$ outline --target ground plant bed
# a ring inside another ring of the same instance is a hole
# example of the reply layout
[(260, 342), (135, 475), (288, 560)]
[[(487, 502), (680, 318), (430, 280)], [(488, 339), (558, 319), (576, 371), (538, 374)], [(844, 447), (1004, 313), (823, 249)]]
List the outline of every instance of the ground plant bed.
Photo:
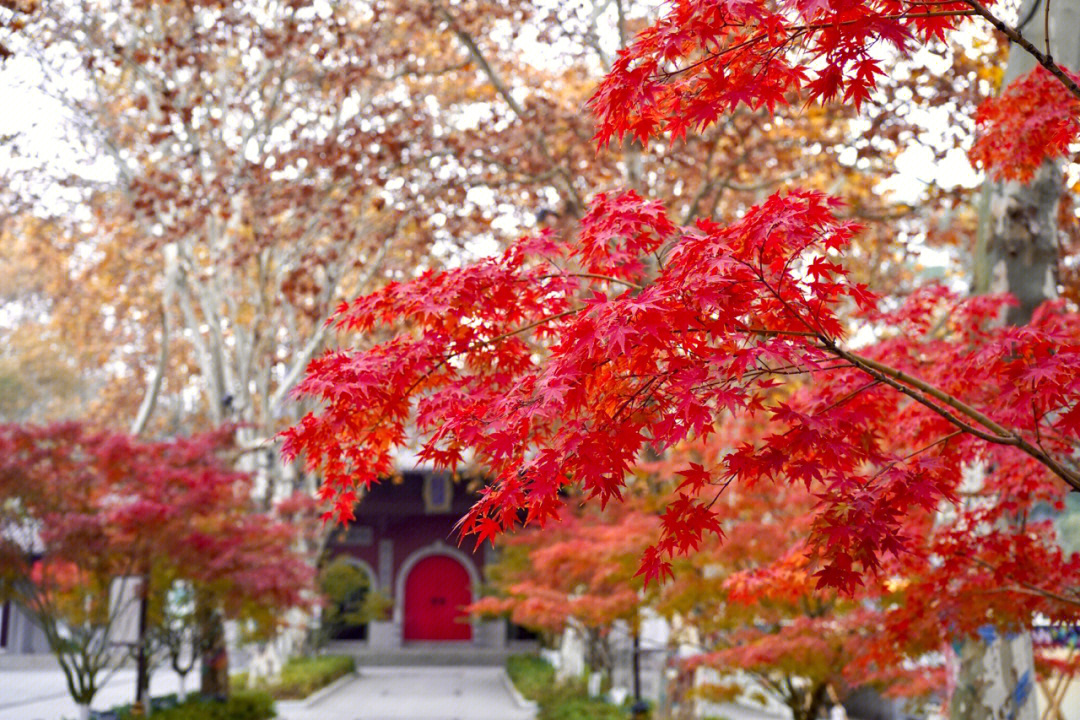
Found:
[[(269, 682), (258, 682), (254, 688), (267, 693), (276, 700), (303, 699), (340, 678), (355, 672), (356, 667), (354, 658), (340, 655), (325, 655), (312, 657), (292, 658), (285, 663), (278, 677)], [(239, 673), (232, 677), (233, 688), (246, 688), (248, 684), (247, 673)]]
[(553, 667), (543, 659), (530, 655), (515, 655), (507, 659), (507, 671), (516, 688), (525, 698), (535, 701), (539, 707), (538, 720), (626, 720), (627, 714), (625, 709), (598, 698), (589, 697), (585, 680), (573, 680), (557, 681)]
[[(226, 700), (193, 696), (180, 703), (174, 695), (151, 699), (152, 711), (149, 716), (159, 720), (267, 720), (276, 717), (273, 698), (267, 692), (257, 691), (236, 691)], [(135, 717), (131, 705), (117, 706), (104, 713), (97, 713), (92, 716), (96, 720), (128, 720)]]

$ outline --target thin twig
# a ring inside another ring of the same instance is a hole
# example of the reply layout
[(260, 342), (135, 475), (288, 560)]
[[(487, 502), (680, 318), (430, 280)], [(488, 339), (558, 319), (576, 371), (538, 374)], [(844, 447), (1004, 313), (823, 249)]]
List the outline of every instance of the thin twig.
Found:
[(983, 17), (1013, 42), (1028, 52), (1049, 72), (1065, 85), (1072, 95), (1080, 99), (1080, 86), (1070, 77), (1066, 74), (1058, 64), (1054, 62), (1049, 53), (1042, 53), (1035, 46), (1016, 30), (997, 18), (978, 0), (962, 0), (967, 4), (979, 15)]
[(627, 280), (611, 276), (601, 274), (585, 272), (561, 272), (541, 276), (540, 279), (548, 279), (565, 276), (599, 280), (608, 282), (621, 284), (636, 290), (644, 290), (644, 286)]
[(1049, 20), (1050, 16), (1051, 0), (1046, 0), (1044, 11), (1044, 47), (1047, 58), (1051, 58)]
[[(1048, 590), (1039, 587), (1024, 581), (1015, 581), (1019, 587), (1012, 588), (1013, 591), (1020, 592), (1026, 592), (1049, 599), (1068, 604), (1080, 606), (1080, 596), (1073, 598)], [(972, 556), (966, 556), (974, 563), (997, 574), (998, 568), (980, 558)]]

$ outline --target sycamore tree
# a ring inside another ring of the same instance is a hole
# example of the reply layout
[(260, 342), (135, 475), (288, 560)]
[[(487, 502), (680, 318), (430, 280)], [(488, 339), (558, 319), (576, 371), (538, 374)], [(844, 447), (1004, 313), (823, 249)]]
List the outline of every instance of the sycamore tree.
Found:
[[(245, 422), (245, 443), (271, 438), (310, 407), (286, 398), (310, 358), (327, 344), (325, 323), (339, 301), (482, 247), (501, 247), (539, 220), (571, 233), (595, 191), (625, 186), (665, 200), (682, 223), (747, 206), (786, 182), (833, 191), (848, 200), (847, 214), (868, 224), (857, 240), (876, 279), (910, 280), (906, 254), (892, 251), (890, 223), (903, 219), (926, 231), (949, 198), (938, 198), (926, 208), (901, 207), (868, 190), (888, 172), (892, 146), (852, 142), (845, 129), (857, 113), (840, 101), (804, 111), (745, 107), (680, 143), (612, 143), (598, 152), (591, 140), (596, 124), (582, 107), (629, 37), (656, 17), (655, 3), (601, 0), (573, 3), (482, 0), (467, 3), (365, 2), (350, 3), (290, 2), (61, 2), (35, 4), (12, 32), (0, 25), (0, 41), (12, 47), (11, 74), (40, 78), (41, 91), (57, 98), (55, 123), (74, 140), (78, 166), (54, 160), (29, 138), (16, 137), (0, 200), (0, 255), (14, 281), (3, 293), (18, 326), (0, 361), (1, 374), (9, 354), (29, 387), (28, 358), (52, 355), (68, 359), (96, 390), (84, 400), (96, 418), (132, 417), (138, 427), (179, 433), (206, 420)], [(267, 469), (266, 499), (312, 481), (276, 464)], [(910, 124), (883, 104), (875, 121), (885, 139), (912, 133)]]
[[(226, 458), (231, 430), (162, 442), (141, 441), (122, 434), (95, 432), (76, 422), (46, 426), (0, 425), (0, 550), (3, 554), (2, 591), (25, 608), (42, 628), (66, 676), (73, 699), (87, 712), (105, 672), (118, 664), (130, 648), (147, 659), (176, 607), (170, 594), (178, 584), (189, 588), (198, 607), (219, 610), (227, 617), (256, 623), (269, 630), (280, 624), (280, 611), (305, 603), (312, 573), (295, 550), (295, 529), (252, 509), (248, 475), (232, 470)], [(140, 662), (137, 696), (144, 699), (149, 677), (146, 663)], [(197, 634), (189, 639), (198, 651), (204, 639)]]

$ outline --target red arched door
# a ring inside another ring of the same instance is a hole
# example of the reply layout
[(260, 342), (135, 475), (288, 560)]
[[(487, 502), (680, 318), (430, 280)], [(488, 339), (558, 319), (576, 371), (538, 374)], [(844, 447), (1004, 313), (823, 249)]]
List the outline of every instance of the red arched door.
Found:
[(471, 630), (467, 613), (462, 609), (472, 601), (470, 576), (460, 562), (446, 555), (432, 555), (422, 559), (413, 566), (406, 579), (403, 638), (408, 641), (452, 640), (471, 640)]

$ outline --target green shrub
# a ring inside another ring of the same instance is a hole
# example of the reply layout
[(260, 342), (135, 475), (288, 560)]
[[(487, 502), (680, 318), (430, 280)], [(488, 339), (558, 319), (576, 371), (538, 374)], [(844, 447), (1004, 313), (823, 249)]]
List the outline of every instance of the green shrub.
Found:
[(539, 657), (531, 655), (514, 655), (507, 659), (506, 669), (511, 680), (520, 693), (528, 699), (538, 701), (541, 696), (555, 684), (555, 675), (554, 668), (548, 663)]
[[(175, 696), (153, 699), (154, 712), (149, 716), (157, 720), (267, 720), (276, 716), (272, 699), (266, 692), (236, 691), (226, 702), (193, 696), (182, 703), (176, 703)], [(130, 704), (111, 709), (117, 720), (128, 720), (132, 717)]]
[(580, 680), (556, 682), (554, 668), (542, 659), (528, 654), (508, 657), (507, 672), (515, 686), (524, 697), (537, 702), (540, 710), (536, 720), (626, 720), (627, 715), (624, 710), (601, 699), (588, 697), (586, 682)]
[[(355, 672), (355, 661), (352, 657), (335, 655), (327, 655), (305, 658), (291, 658), (284, 665), (279, 677), (270, 683), (258, 682), (257, 689), (267, 692), (275, 699), (297, 699), (304, 698), (323, 687), (346, 675)], [(247, 673), (239, 673), (231, 677), (232, 688), (247, 687)]]

